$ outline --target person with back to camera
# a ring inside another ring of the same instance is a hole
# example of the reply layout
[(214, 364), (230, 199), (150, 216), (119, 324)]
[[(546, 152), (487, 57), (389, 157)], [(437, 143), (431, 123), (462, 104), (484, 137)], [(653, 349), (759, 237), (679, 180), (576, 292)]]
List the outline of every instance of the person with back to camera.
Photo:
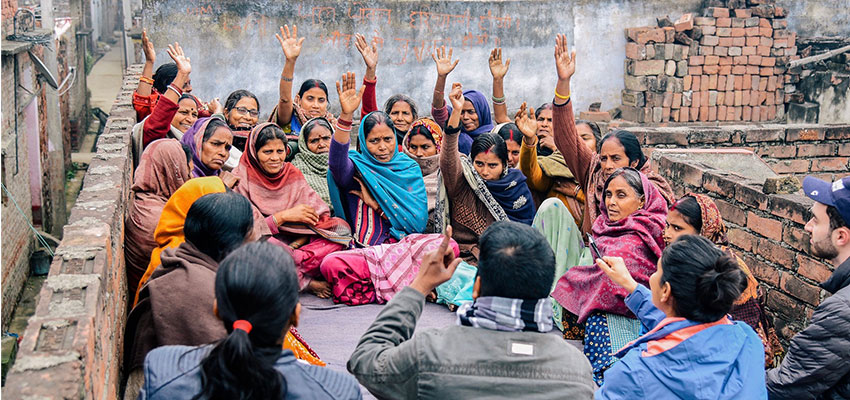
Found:
[(767, 399), (764, 381), (764, 348), (758, 335), (743, 321), (731, 321), (727, 314), (748, 283), (736, 260), (702, 236), (684, 235), (665, 249), (658, 263), (657, 271), (650, 277), (649, 288), (639, 284), (632, 278), (621, 257), (604, 257), (595, 263), (614, 282), (629, 292), (625, 305), (651, 330), (622, 349), (615, 355), (621, 359), (605, 372), (605, 382), (595, 394), (595, 399)]
[(530, 226), (510, 221), (500, 221), (491, 225), (480, 238), (481, 256), (473, 291), (474, 301), (464, 304), (457, 312), (457, 326), (416, 332), (413, 336), (426, 296), (438, 286), (450, 279), (461, 261), (450, 248), (451, 226), (447, 229), (439, 249), (425, 256), (416, 278), (387, 304), (360, 340), (347, 365), (348, 370), (376, 397), (391, 399), (475, 399), (494, 398), (541, 399), (590, 398), (595, 387), (589, 362), (574, 346), (549, 333), (553, 329), (552, 304), (548, 297), (554, 273), (554, 255), (542, 235)]
[(830, 260), (835, 269), (830, 278), (819, 285), (832, 295), (821, 302), (812, 315), (810, 325), (792, 338), (786, 354), (779, 367), (767, 371), (766, 378), (769, 399), (850, 399), (850, 175), (831, 183), (809, 176), (803, 180), (803, 192), (815, 202), (811, 210), (812, 216), (804, 228), (811, 236), (810, 242), (812, 255)]
[(301, 313), (301, 306), (298, 300), (298, 283), (293, 260), (285, 250), (269, 243), (255, 242), (238, 248), (222, 261), (215, 276), (215, 300), (213, 311), (221, 320), (228, 335), (217, 344), (196, 347), (182, 346), (164, 346), (150, 351), (144, 362), (145, 382), (139, 396), (140, 400), (202, 398), (208, 399), (362, 399), (358, 385), (351, 377), (331, 370), (298, 362), (291, 351), (282, 349), (281, 345), (290, 327), (297, 326)]

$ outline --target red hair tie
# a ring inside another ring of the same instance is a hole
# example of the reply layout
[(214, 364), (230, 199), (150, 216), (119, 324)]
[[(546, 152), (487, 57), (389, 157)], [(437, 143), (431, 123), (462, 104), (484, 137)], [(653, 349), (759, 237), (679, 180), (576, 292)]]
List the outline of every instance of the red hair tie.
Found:
[(236, 330), (242, 330), (246, 332), (247, 335), (252, 329), (252, 325), (249, 321), (245, 320), (238, 320), (233, 322), (233, 329)]

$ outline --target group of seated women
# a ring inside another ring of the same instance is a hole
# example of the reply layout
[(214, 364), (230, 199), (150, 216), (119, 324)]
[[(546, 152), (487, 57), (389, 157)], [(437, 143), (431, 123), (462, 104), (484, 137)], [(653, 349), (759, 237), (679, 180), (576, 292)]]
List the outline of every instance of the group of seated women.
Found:
[[(665, 249), (684, 234), (701, 235), (733, 257), (747, 284), (731, 311), (732, 317), (746, 322), (763, 339), (766, 365), (772, 364), (776, 342), (758, 301), (758, 285), (746, 265), (725, 246), (725, 228), (717, 208), (707, 195), (689, 194), (677, 201), (669, 184), (652, 169), (635, 135), (620, 129), (604, 134), (595, 123), (574, 120), (569, 83), (576, 64), (561, 36), (556, 47), (557, 84), (553, 101), (533, 110), (523, 102), (513, 120), (508, 117), (503, 82), (511, 61), (503, 62), (500, 48), (491, 53), (489, 62), (493, 81), (493, 117), (485, 94), (453, 82), (446, 97), (446, 78), (459, 63), (442, 47), (433, 55), (437, 73), (430, 118), (420, 116), (414, 100), (402, 94), (391, 96), (382, 112), (376, 106), (378, 47), (357, 34), (354, 42), (367, 67), (361, 89), (351, 71), (336, 82), (340, 114), (330, 113), (328, 88), (320, 79), (307, 79), (292, 98), (293, 76), (304, 38), (298, 38), (296, 28), (283, 27), (277, 35), (286, 61), (280, 79), (280, 99), (266, 122), (259, 122), (260, 103), (248, 90), (233, 91), (222, 106), (217, 99), (205, 104), (189, 93), (191, 63), (177, 42), (167, 52), (175, 63), (160, 67), (153, 77), (154, 48), (143, 34), (147, 62), (134, 101), (140, 121), (134, 130), (138, 159), (133, 190), (134, 199), (126, 226), (127, 276), (134, 303), (127, 329), (126, 361), (133, 382), (149, 349), (168, 344), (199, 345), (227, 336), (212, 311), (214, 278), (220, 260), (244, 242), (262, 240), (281, 248), (293, 258), (299, 290), (348, 305), (387, 302), (414, 278), (424, 255), (439, 246), (442, 232), (451, 226), (453, 252), (465, 260), (468, 281), (474, 279), (479, 237), (493, 222), (507, 220), (532, 225), (544, 234), (555, 252), (557, 267), (552, 294), (557, 325), (568, 339), (581, 339), (599, 385), (604, 384), (604, 372), (619, 360), (617, 351), (654, 328), (626, 302), (631, 291), (616, 284), (593, 260), (621, 257), (622, 267), (637, 284), (649, 286)], [(320, 366), (321, 362), (292, 327), (283, 343), (299, 357)]]

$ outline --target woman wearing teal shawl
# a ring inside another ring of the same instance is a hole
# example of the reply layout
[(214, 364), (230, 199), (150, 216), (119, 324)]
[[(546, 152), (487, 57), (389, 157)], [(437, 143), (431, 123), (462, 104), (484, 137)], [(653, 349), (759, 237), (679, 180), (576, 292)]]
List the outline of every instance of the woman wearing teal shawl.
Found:
[(362, 118), (358, 132), (358, 150), (349, 150), (353, 111), (359, 106), (361, 93), (355, 89), (354, 73), (348, 73), (343, 76), (343, 85), (337, 84), (342, 112), (330, 146), (328, 184), (331, 201), (338, 216), (346, 219), (352, 227), (356, 245), (366, 248), (334, 253), (325, 258), (320, 267), (323, 275), (332, 287), (335, 302), (355, 305), (387, 300), (415, 276), (423, 253), (409, 250), (430, 247), (432, 240), (437, 246), (442, 238), (439, 234), (417, 235), (425, 230), (428, 218), (427, 195), (419, 164), (398, 149), (392, 121), (387, 114), (378, 111), (370, 113)]

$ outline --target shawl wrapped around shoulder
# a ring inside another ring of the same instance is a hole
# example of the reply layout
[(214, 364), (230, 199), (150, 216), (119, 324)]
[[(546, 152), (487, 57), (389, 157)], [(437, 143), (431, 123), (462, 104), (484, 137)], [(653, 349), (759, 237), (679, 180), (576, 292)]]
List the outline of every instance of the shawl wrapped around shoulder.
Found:
[[(648, 287), (649, 276), (657, 269), (657, 262), (664, 248), (664, 242), (662, 236), (665, 225), (667, 210), (666, 200), (647, 176), (640, 173), (645, 199), (644, 206), (621, 220), (613, 222), (608, 218), (607, 208), (603, 202), (601, 213), (592, 225), (592, 232), (600, 252), (606, 256), (623, 257), (628, 270), (637, 282)], [(578, 316), (578, 322), (584, 322), (591, 313), (596, 311), (634, 317), (624, 303), (627, 292), (608, 278), (602, 270), (595, 265), (571, 267), (558, 281), (552, 294), (553, 298), (567, 310)]]
[[(401, 142), (403, 152), (419, 164), (423, 177), (427, 196), (429, 216), (427, 232), (440, 233), (443, 231), (437, 230), (433, 214), (436, 206), (440, 182), (439, 171), (439, 156), (442, 145), (443, 131), (436, 122), (428, 118), (420, 118), (412, 123), (410, 129)], [(409, 151), (410, 133), (416, 126), (423, 126), (429, 131), (434, 141), (437, 152), (434, 156), (418, 157)]]
[[(318, 193), (324, 202), (330, 206), (331, 203), (327, 180), (329, 153), (327, 152), (319, 154), (311, 152), (307, 145), (307, 140), (306, 135), (299, 135), (297, 144), (298, 152), (294, 157), (292, 164), (301, 171), (309, 185)], [(331, 138), (334, 133), (334, 128), (328, 120), (322, 117), (318, 117), (310, 120), (304, 124), (304, 131), (309, 126), (317, 123), (322, 120), (326, 122), (330, 128)]]

